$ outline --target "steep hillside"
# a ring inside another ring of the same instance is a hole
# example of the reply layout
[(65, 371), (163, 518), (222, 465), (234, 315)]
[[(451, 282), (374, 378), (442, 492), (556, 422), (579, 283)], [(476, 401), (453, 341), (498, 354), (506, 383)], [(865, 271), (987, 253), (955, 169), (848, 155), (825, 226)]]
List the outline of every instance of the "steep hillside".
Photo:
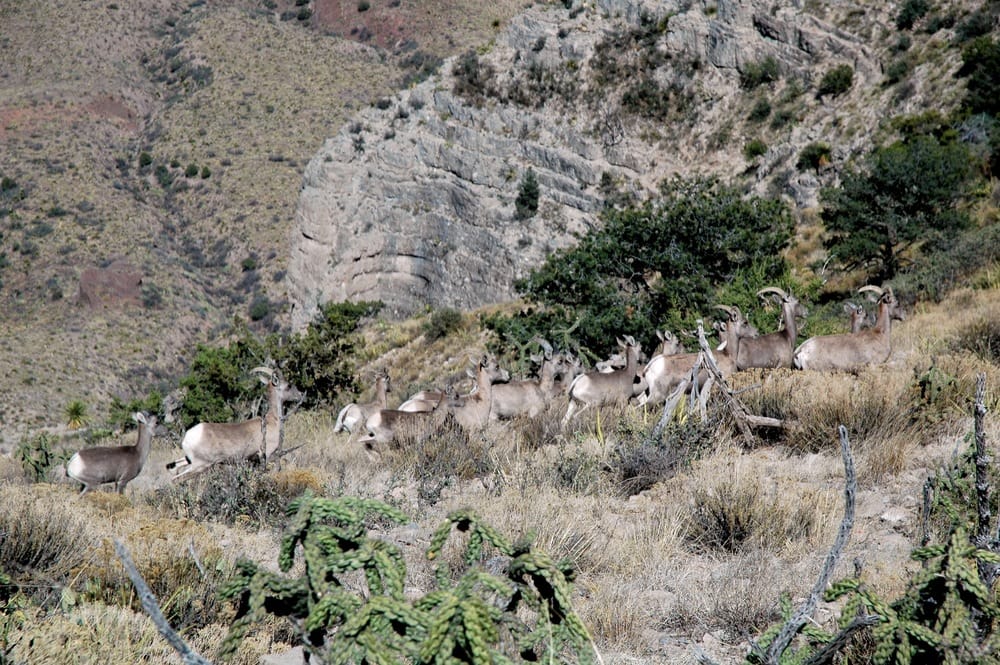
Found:
[(16, 0), (0, 6), (0, 308), (0, 369), (7, 378), (0, 391), (0, 447), (6, 448), (27, 432), (62, 422), (65, 405), (79, 398), (99, 417), (113, 395), (129, 399), (157, 387), (167, 388), (185, 367), (195, 343), (210, 341), (237, 314), (262, 331), (277, 328), (283, 315), (289, 235), (304, 167), (324, 137), (334, 133), (351, 114), (443, 57), (484, 41), (516, 11), (517, 3), (431, 2), (382, 3), (363, 13), (357, 3), (272, 1), (113, 3), (50, 2), (40, 4)]
[[(304, 325), (321, 302), (350, 298), (381, 299), (402, 315), (429, 305), (468, 308), (513, 298), (513, 281), (580, 232), (597, 224), (605, 200), (645, 197), (670, 175), (714, 174), (738, 179), (760, 194), (784, 197), (801, 210), (815, 207), (820, 186), (832, 184), (840, 167), (892, 135), (892, 116), (951, 109), (964, 90), (954, 76), (960, 62), (953, 29), (899, 31), (895, 26), (897, 2), (812, 3), (778, 8), (767, 2), (641, 3), (609, 0), (592, 4), (552, 3), (528, 7), (487, 47), (451, 59), (439, 75), (363, 110), (327, 142), (306, 170), (289, 273), (296, 325)], [(536, 174), (541, 191), (537, 214), (524, 216), (514, 206), (523, 177), (530, 171)], [(799, 163), (804, 147), (823, 142), (831, 153), (819, 169)], [(838, 88), (828, 87), (838, 71), (848, 77)], [(954, 7), (952, 28), (965, 11)]]

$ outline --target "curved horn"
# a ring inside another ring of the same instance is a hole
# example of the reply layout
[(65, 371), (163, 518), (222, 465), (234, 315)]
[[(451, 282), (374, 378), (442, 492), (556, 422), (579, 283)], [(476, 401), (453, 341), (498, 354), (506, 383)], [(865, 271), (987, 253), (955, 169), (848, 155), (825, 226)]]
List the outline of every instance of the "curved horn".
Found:
[(762, 289), (757, 292), (757, 296), (761, 298), (763, 294), (769, 293), (773, 293), (778, 295), (783, 300), (788, 300), (790, 296), (781, 289), (777, 287), (770, 286)]
[(274, 371), (272, 368), (264, 366), (259, 366), (249, 371), (252, 373), (263, 373), (269, 376), (274, 376)]
[(719, 309), (726, 312), (729, 316), (730, 320), (736, 320), (740, 318), (741, 314), (737, 308), (724, 305), (714, 305), (713, 308)]
[(886, 292), (880, 287), (872, 285), (867, 285), (858, 289), (858, 293), (870, 292), (874, 293), (880, 297)]

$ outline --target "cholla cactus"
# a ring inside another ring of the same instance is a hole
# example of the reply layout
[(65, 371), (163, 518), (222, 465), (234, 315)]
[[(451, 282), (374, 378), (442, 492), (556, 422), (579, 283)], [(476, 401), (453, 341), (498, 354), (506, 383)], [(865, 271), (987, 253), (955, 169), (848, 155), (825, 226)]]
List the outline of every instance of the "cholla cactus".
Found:
[[(438, 587), (412, 603), (403, 597), (406, 569), (402, 553), (396, 546), (367, 536), (366, 520), (373, 516), (404, 524), (407, 516), (383, 502), (343, 497), (332, 500), (306, 495), (289, 506), (293, 521), (282, 542), (278, 565), (284, 573), (291, 569), (300, 544), (306, 572), (296, 580), (260, 568), (254, 562), (240, 561), (235, 579), (223, 590), (224, 596), (238, 600), (237, 617), (219, 655), (229, 659), (253, 624), (268, 614), (287, 617), (295, 623), (307, 652), (329, 663), (501, 663), (537, 659), (543, 655), (551, 662), (591, 663), (594, 653), (591, 638), (570, 604), (570, 568), (533, 549), (529, 540), (514, 545), (468, 510), (453, 513), (435, 533), (426, 557), (435, 561), (454, 530), (468, 534), (464, 554), (465, 572), (454, 582), (447, 567), (439, 563), (435, 575)], [(342, 584), (344, 573), (363, 571), (368, 591), (359, 594)], [(497, 554), (490, 560), (492, 573), (483, 566), (487, 546)]]

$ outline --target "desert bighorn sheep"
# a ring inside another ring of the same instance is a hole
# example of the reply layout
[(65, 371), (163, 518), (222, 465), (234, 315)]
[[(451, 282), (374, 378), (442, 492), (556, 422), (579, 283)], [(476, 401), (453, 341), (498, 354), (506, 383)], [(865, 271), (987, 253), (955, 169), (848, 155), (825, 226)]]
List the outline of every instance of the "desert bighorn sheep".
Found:
[[(663, 402), (680, 383), (689, 377), (699, 355), (697, 352), (691, 353), (659, 354), (649, 361), (643, 371), (644, 390), (637, 398), (637, 402), (641, 405), (648, 402), (657, 403)], [(739, 308), (719, 305), (717, 308), (726, 312), (729, 320), (716, 326), (723, 340), (716, 355), (716, 361), (725, 376), (736, 370), (735, 356), (745, 341), (758, 335), (757, 329), (749, 323)], [(707, 370), (700, 370), (698, 377), (699, 385), (703, 385), (708, 378)]]
[(768, 294), (773, 294), (781, 305), (783, 329), (754, 338), (745, 339), (741, 342), (737, 359), (737, 369), (742, 370), (750, 368), (791, 368), (794, 349), (798, 332), (797, 319), (806, 317), (807, 312), (796, 297), (776, 287), (767, 287), (757, 292), (758, 298)]
[(867, 314), (862, 305), (857, 305), (849, 302), (844, 304), (844, 311), (848, 314), (850, 321), (850, 333), (859, 333), (864, 327), (867, 321)]
[(490, 419), (508, 419), (524, 414), (534, 418), (540, 413), (556, 392), (555, 379), (562, 367), (562, 357), (554, 353), (552, 347), (547, 342), (539, 341), (545, 354), (529, 356), (532, 361), (541, 364), (537, 378), (496, 384), (492, 388), (492, 396), (493, 404), (490, 415)]
[(346, 430), (352, 433), (359, 427), (363, 425), (367, 417), (378, 410), (387, 408), (387, 393), (391, 392), (391, 384), (389, 375), (387, 371), (383, 370), (376, 375), (374, 400), (370, 402), (361, 404), (353, 403), (347, 405), (339, 412), (334, 431), (336, 433)]
[(477, 371), (467, 370), (468, 374), (475, 379), (476, 385), (471, 393), (449, 401), (448, 407), (459, 424), (468, 431), (483, 428), (489, 420), (493, 405), (493, 396), (494, 384), (510, 381), (510, 374), (506, 369), (500, 368), (496, 358), (491, 355), (484, 355), (479, 361)]
[(570, 387), (568, 409), (561, 422), (564, 429), (575, 413), (581, 412), (591, 406), (596, 406), (627, 401), (637, 393), (636, 387), (638, 379), (638, 359), (641, 352), (641, 345), (630, 335), (616, 341), (622, 347), (626, 358), (626, 364), (624, 368), (608, 372), (589, 372), (576, 377)]
[(855, 333), (850, 333), (812, 337), (801, 344), (794, 353), (794, 366), (800, 369), (844, 371), (851, 371), (867, 365), (885, 362), (891, 354), (890, 332), (892, 319), (905, 320), (905, 315), (890, 287), (882, 288), (870, 285), (861, 288), (858, 292), (871, 292), (878, 296), (878, 314), (874, 327)]
[(138, 424), (138, 439), (136, 445), (111, 447), (98, 447), (83, 449), (74, 454), (66, 466), (66, 474), (83, 485), (80, 497), (101, 484), (114, 482), (116, 491), (122, 495), (127, 484), (138, 475), (146, 463), (157, 424), (157, 416), (136, 412), (132, 417)]
[(237, 423), (198, 423), (185, 433), (181, 445), (185, 457), (166, 464), (168, 469), (187, 464), (187, 468), (173, 477), (175, 481), (202, 471), (220, 462), (248, 459), (256, 455), (265, 463), (279, 449), (282, 442), (284, 421), (283, 414), (283, 403), (302, 399), (302, 393), (282, 376), (280, 371), (264, 367), (258, 367), (251, 371), (260, 375), (260, 379), (267, 387), (267, 410), (265, 416)]
[(450, 400), (440, 399), (430, 411), (406, 411), (395, 409), (385, 409), (375, 412), (366, 419), (365, 426), (368, 434), (358, 440), (370, 448), (380, 445), (387, 445), (398, 439), (400, 434), (405, 432), (417, 436), (423, 436), (442, 425), (446, 416), (452, 414), (461, 425), (469, 429), (484, 426), (489, 417), (493, 381), (509, 380), (509, 373), (499, 368), (493, 356), (483, 356), (479, 361), (477, 373), (469, 373), (477, 379), (477, 385), (470, 394)]

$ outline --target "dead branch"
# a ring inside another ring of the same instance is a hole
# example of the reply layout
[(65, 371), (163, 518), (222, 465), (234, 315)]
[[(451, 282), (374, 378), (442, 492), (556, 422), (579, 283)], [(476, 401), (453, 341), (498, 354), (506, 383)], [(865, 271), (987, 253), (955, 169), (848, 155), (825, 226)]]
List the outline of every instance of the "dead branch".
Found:
[(828, 585), (836, 565), (849, 539), (855, 516), (855, 500), (857, 488), (857, 479), (846, 428), (842, 425), (838, 428), (843, 462), (845, 470), (845, 486), (844, 490), (845, 510), (842, 521), (833, 545), (826, 558), (822, 571), (806, 601), (791, 616), (765, 653), (758, 654), (766, 665), (778, 665), (782, 654), (787, 649), (793, 638), (801, 629), (814, 612), (820, 597)]
[(172, 628), (163, 615), (156, 599), (148, 585), (138, 571), (127, 548), (116, 538), (113, 542), (116, 553), (121, 561), (138, 594), (143, 608), (149, 616), (162, 636), (179, 655), (184, 665), (214, 665), (194, 651), (178, 633)]

